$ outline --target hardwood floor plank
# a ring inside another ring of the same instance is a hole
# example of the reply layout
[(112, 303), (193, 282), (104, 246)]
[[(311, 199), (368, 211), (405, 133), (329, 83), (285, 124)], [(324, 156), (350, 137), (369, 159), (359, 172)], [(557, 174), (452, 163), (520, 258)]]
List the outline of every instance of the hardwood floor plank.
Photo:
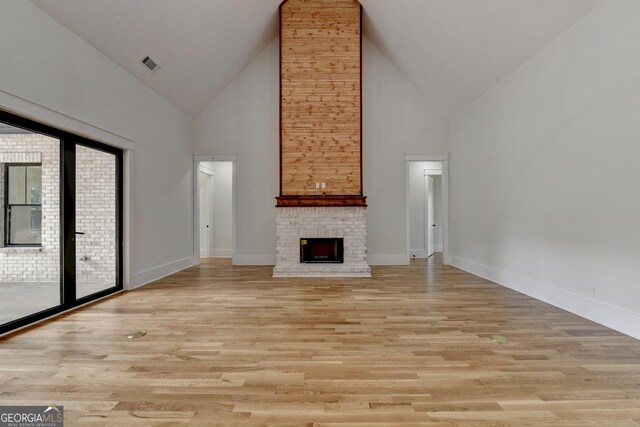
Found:
[[(275, 279), (269, 267), (234, 267), (224, 260), (213, 260), (137, 289), (0, 340), (0, 405), (64, 404), (67, 425), (118, 426), (178, 425), (315, 426), (636, 426), (640, 417), (640, 342), (531, 298), (450, 267), (443, 267), (437, 257), (398, 267), (375, 267), (372, 279)], [(136, 340), (126, 336), (135, 330), (147, 330), (147, 335)]]

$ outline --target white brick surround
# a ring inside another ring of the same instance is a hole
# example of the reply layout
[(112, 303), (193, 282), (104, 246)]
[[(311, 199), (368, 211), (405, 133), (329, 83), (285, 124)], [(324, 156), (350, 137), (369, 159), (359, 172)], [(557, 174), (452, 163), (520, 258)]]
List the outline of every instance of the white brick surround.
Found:
[[(367, 246), (366, 207), (278, 207), (277, 212), (277, 262), (273, 273), (274, 277), (371, 277), (371, 271), (367, 263)], [(300, 262), (300, 238), (344, 238), (344, 264), (304, 264)]]

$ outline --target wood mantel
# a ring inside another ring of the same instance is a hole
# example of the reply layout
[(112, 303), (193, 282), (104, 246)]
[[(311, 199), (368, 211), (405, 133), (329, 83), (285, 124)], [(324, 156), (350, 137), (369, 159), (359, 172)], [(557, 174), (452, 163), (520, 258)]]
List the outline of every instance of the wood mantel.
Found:
[(276, 198), (276, 207), (357, 207), (367, 207), (366, 196), (361, 196), (335, 195), (332, 196), (281, 196)]
[[(361, 29), (362, 13), (360, 3), (354, 0), (287, 0), (280, 5), (280, 195), (277, 206), (303, 205), (340, 206), (344, 203), (359, 206), (367, 205), (362, 190), (362, 146)], [(292, 202), (294, 197), (300, 197), (300, 202)]]

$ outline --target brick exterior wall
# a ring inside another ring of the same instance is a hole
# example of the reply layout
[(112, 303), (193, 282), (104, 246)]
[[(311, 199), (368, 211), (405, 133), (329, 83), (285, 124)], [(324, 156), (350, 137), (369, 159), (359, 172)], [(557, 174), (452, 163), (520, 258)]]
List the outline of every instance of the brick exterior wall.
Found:
[[(282, 207), (277, 209), (277, 264), (274, 270), (274, 276), (370, 276), (370, 269), (367, 263), (367, 220), (365, 207)], [(344, 238), (344, 264), (306, 264), (300, 263), (300, 238)]]
[[(76, 237), (76, 255), (77, 281), (87, 283), (104, 283), (115, 284), (116, 278), (116, 159), (114, 155), (78, 145), (76, 151), (76, 231), (87, 233)], [(86, 261), (78, 260), (83, 256), (88, 257)]]
[[(59, 154), (60, 145), (58, 140), (38, 134), (0, 134), (0, 218), (1, 222), (0, 259), (0, 282), (55, 282), (59, 280), (60, 270), (60, 222), (59, 209), (60, 199), (59, 168), (60, 161)], [(42, 248), (4, 248), (4, 234), (5, 224), (4, 211), (5, 197), (4, 193), (5, 187), (5, 163), (42, 163)]]
[[(0, 134), (0, 282), (58, 282), (60, 275), (60, 145), (58, 140), (37, 134)], [(116, 275), (116, 226), (115, 222), (116, 204), (116, 182), (115, 157), (109, 154), (77, 145), (76, 156), (77, 201), (76, 229), (87, 234), (76, 236), (77, 256), (88, 256), (88, 261), (77, 261), (77, 281), (84, 282), (115, 283)], [(4, 163), (42, 163), (42, 244), (40, 248), (30, 247), (4, 247), (4, 167)]]

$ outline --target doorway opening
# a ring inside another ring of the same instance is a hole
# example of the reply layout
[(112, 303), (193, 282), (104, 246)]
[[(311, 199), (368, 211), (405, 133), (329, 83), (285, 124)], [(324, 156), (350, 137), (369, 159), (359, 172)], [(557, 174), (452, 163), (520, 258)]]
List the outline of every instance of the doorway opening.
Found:
[(407, 170), (407, 255), (409, 259), (420, 258), (429, 258), (436, 255), (446, 266), (449, 262), (448, 249), (449, 226), (448, 221), (448, 161), (447, 156), (407, 156), (406, 166)]
[(194, 232), (195, 236), (194, 255), (202, 261), (215, 258), (222, 259), (232, 259), (234, 254), (235, 238), (235, 186), (234, 182), (235, 160), (230, 156), (209, 156), (212, 160), (196, 160), (195, 165), (195, 181), (196, 205), (194, 210), (196, 217)]

